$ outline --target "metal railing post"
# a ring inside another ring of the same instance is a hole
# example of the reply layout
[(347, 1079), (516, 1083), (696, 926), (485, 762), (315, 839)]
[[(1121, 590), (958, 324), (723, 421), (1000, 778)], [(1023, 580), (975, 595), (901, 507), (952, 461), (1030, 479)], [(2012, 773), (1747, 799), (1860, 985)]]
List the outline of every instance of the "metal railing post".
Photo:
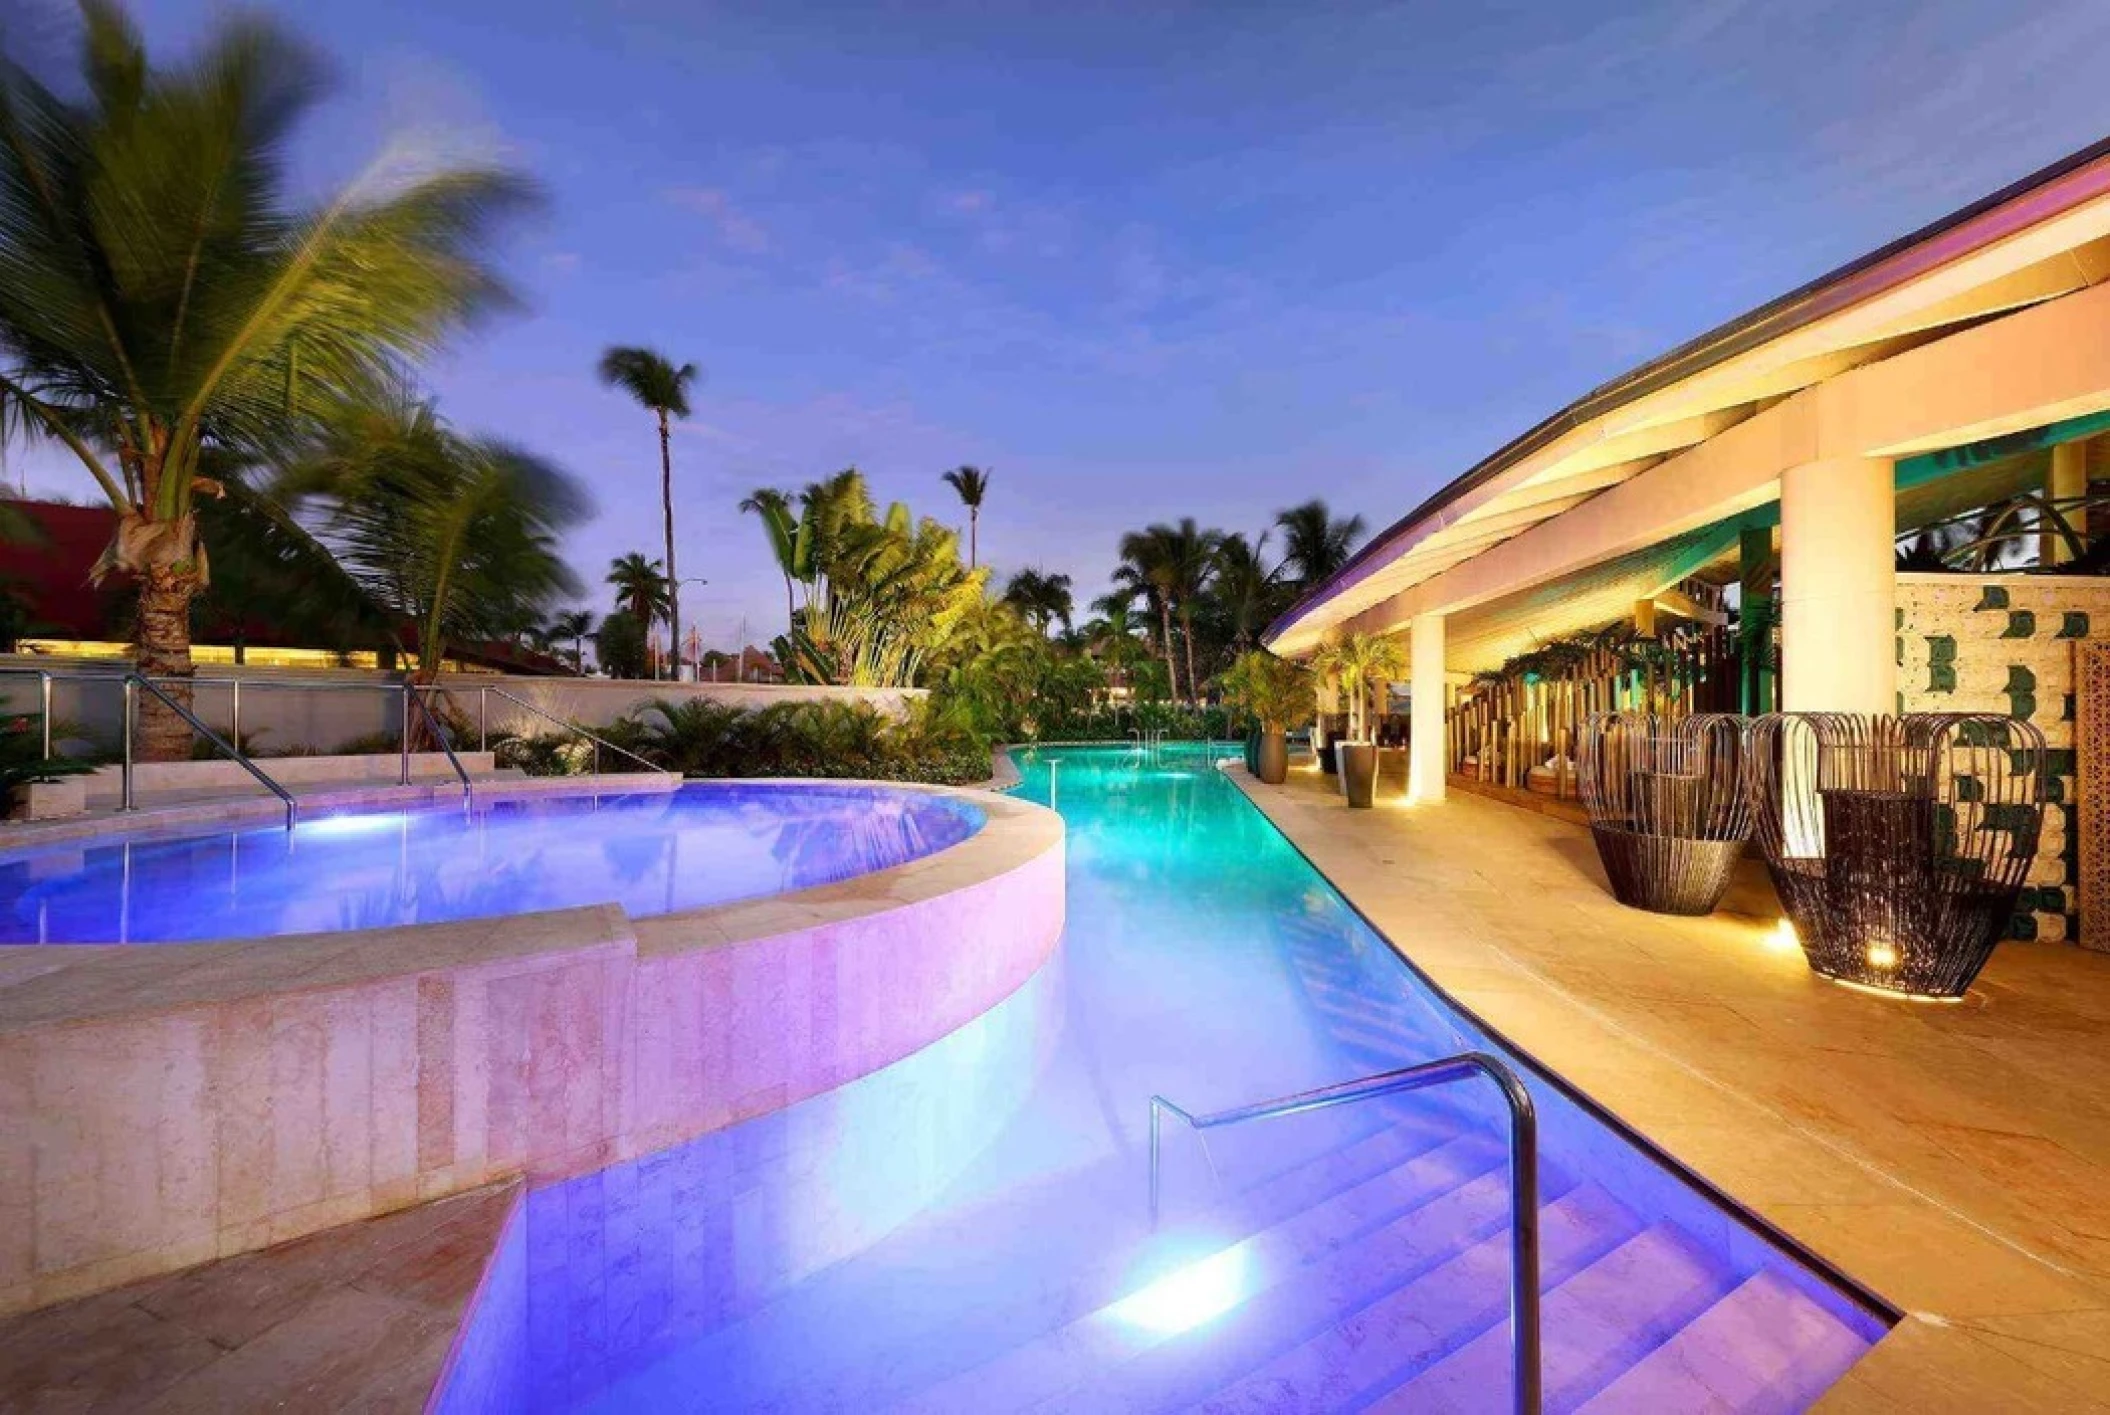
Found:
[(411, 689), (407, 680), (402, 686), (400, 737), (399, 739), (401, 758), (399, 785), (408, 787), (411, 783), (410, 737), (411, 733)]
[(488, 688), (479, 686), (478, 691), (478, 713), (479, 753), (488, 752)]
[(53, 708), (53, 679), (49, 672), (40, 670), (38, 674), (39, 680), (41, 731), (41, 759), (49, 761), (52, 757), (53, 747), (52, 712)]
[(1209, 1129), (1248, 1121), (1288, 1116), (1385, 1095), (1422, 1090), (1479, 1076), (1495, 1083), (1509, 1113), (1512, 1267), (1510, 1288), (1513, 1388), (1518, 1415), (1539, 1415), (1543, 1405), (1540, 1292), (1540, 1251), (1536, 1114), (1528, 1089), (1509, 1066), (1487, 1053), (1469, 1052), (1268, 1101), (1196, 1116), (1160, 1096), (1152, 1095), (1149, 1149), (1151, 1218), (1154, 1226), (1159, 1214), (1161, 1117), (1166, 1111), (1183, 1120), (1201, 1138)]
[(128, 677), (123, 684), (122, 719), (121, 810), (129, 813), (135, 809), (133, 772), (134, 762), (134, 711), (136, 699), (136, 689), (133, 680)]
[(243, 749), (241, 725), (241, 681), (238, 676), (230, 680), (231, 707), (230, 712), (230, 741), (239, 749)]

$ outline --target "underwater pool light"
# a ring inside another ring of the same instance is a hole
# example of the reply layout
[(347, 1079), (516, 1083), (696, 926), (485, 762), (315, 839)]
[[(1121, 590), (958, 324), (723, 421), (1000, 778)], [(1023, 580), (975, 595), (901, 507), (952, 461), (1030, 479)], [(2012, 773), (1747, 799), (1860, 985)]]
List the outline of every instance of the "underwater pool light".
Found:
[(316, 817), (301, 821), (296, 828), (299, 832), (311, 835), (335, 836), (374, 833), (399, 828), (408, 818), (403, 812), (392, 813), (356, 814)]
[(1204, 1324), (1238, 1304), (1248, 1293), (1248, 1254), (1242, 1246), (1233, 1246), (1168, 1274), (1109, 1306), (1108, 1312), (1128, 1324), (1161, 1336), (1174, 1336)]

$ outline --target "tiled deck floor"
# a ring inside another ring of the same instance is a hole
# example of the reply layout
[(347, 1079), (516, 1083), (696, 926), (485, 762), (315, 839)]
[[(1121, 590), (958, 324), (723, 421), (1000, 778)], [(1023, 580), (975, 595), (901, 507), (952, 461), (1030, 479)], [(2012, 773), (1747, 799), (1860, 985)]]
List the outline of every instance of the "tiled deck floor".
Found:
[(1832, 1393), (1821, 1408), (1840, 1411), (2110, 1411), (2110, 959), (2063, 945), (2004, 944), (1966, 1002), (1946, 1007), (1872, 997), (1820, 980), (1751, 918), (1675, 919), (1626, 910), (1610, 897), (1584, 828), (1461, 792), (1441, 807), (1405, 808), (1392, 781), (1376, 810), (1350, 813), (1327, 777), (1297, 769), (1283, 788), (1262, 787), (1234, 769), (1233, 777), (1334, 883), (1451, 997), (1727, 1193), (1910, 1315)]

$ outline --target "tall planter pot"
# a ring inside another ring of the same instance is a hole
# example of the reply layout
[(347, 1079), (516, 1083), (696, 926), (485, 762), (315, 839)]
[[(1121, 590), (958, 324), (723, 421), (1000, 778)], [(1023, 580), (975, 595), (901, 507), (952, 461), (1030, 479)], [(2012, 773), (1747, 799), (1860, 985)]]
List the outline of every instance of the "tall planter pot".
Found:
[(1262, 733), (1259, 737), (1256, 752), (1257, 764), (1255, 774), (1264, 784), (1281, 785), (1286, 779), (1288, 764), (1288, 753), (1286, 733), (1280, 729)]
[(1261, 769), (1262, 734), (1256, 729), (1248, 732), (1245, 739), (1244, 752), (1245, 765), (1248, 773), (1259, 777)]
[(1378, 763), (1378, 747), (1373, 743), (1343, 743), (1337, 748), (1344, 794), (1350, 808), (1369, 808), (1373, 807)]

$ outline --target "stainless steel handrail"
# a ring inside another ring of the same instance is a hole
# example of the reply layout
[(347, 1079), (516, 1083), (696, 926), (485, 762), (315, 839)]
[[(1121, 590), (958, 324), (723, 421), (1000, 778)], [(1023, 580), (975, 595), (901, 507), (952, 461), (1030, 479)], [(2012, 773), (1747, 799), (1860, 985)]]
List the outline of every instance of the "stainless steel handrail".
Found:
[(136, 809), (134, 793), (134, 722), (137, 688), (143, 688), (180, 717), (195, 731), (236, 762), (285, 804), (287, 830), (293, 829), (298, 820), (298, 806), (295, 797), (236, 747), (209, 727), (187, 708), (143, 675), (134, 672), (125, 674), (123, 680), (124, 697), (122, 731), (121, 809), (127, 813)]
[(1512, 1067), (1486, 1053), (1469, 1052), (1276, 1099), (1197, 1116), (1157, 1094), (1150, 1097), (1150, 1209), (1153, 1225), (1158, 1221), (1162, 1116), (1170, 1112), (1197, 1132), (1248, 1121), (1289, 1116), (1386, 1095), (1415, 1091), (1479, 1077), (1491, 1080), (1501, 1092), (1510, 1116), (1511, 1264), (1510, 1312), (1515, 1406), (1521, 1415), (1538, 1415), (1542, 1405), (1537, 1133), (1535, 1108), (1528, 1091)]
[(680, 775), (657, 765), (640, 755), (555, 715), (500, 688), (487, 685), (477, 685), (476, 690), (481, 694), (493, 694), (592, 743), (594, 747), (592, 775), (600, 775), (600, 752), (603, 747), (635, 761), (649, 770), (664, 776)]
[[(424, 692), (432, 690), (437, 685), (419, 685), (407, 682), (402, 685), (407, 701), (414, 701), (445, 756), (463, 786), (465, 803), (473, 803), (473, 785), (469, 774), (452, 746), (448, 734), (424, 696)], [(406, 724), (402, 745), (404, 756), (404, 771), (408, 773), (409, 737)]]

